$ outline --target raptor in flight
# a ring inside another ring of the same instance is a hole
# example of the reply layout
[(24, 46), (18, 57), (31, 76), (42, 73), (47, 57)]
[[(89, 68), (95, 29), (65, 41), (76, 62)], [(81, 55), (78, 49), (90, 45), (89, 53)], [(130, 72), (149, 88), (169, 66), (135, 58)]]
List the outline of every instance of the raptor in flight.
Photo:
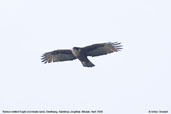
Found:
[(42, 62), (47, 63), (55, 62), (66, 61), (72, 60), (79, 59), (84, 67), (91, 67), (96, 66), (86, 57), (88, 56), (97, 57), (95, 56), (105, 55), (111, 53), (120, 51), (122, 48), (122, 47), (121, 43), (115, 42), (112, 43), (110, 42), (106, 43), (103, 43), (95, 44), (88, 46), (80, 48), (82, 47), (72, 47), (74, 48), (70, 50), (68, 49), (55, 50), (50, 52), (44, 53), (42, 56)]

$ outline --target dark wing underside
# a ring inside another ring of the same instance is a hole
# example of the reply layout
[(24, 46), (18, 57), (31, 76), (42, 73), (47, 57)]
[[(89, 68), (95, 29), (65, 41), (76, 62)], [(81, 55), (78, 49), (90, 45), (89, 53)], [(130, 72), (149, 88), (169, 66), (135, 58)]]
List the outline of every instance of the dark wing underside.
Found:
[(96, 56), (105, 55), (113, 52), (117, 52), (121, 50), (122, 49), (122, 45), (119, 45), (122, 43), (114, 42), (115, 43), (108, 42), (110, 43), (105, 43), (95, 44), (88, 46), (87, 46), (83, 48), (85, 51), (87, 56), (92, 56), (92, 57)]
[(42, 62), (47, 63), (55, 62), (64, 61), (73, 60), (77, 58), (73, 55), (71, 50), (54, 50), (56, 51), (48, 52), (42, 55)]

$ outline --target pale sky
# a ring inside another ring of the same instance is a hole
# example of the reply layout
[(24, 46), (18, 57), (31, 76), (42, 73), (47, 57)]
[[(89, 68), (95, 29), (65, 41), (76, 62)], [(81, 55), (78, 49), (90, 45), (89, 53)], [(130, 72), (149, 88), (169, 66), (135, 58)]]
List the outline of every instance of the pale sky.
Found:
[[(94, 110), (103, 110), (103, 114), (149, 114), (148, 110), (164, 110), (171, 111), (171, 104), (170, 100), (171, 92), (171, 70), (170, 72), (171, 64), (171, 44), (171, 1), (169, 0), (91, 0), (14, 0), (0, 0), (0, 49), (1, 55), (0, 88), (1, 92), (0, 97), (0, 111), (5, 110)], [(81, 47), (97, 43), (110, 42), (121, 42), (124, 48), (120, 52), (98, 57), (88, 57), (96, 66), (92, 68), (84, 68), (78, 60), (65, 62), (47, 64), (43, 64), (40, 59), (42, 54), (46, 52), (58, 49), (70, 49), (75, 46)]]

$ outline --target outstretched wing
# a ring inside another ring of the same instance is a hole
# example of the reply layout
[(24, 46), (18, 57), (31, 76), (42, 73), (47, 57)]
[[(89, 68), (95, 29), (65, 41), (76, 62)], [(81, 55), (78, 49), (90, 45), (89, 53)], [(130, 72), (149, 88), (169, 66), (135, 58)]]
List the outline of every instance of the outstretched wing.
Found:
[(105, 43), (95, 44), (88, 46), (87, 46), (83, 48), (85, 51), (88, 57), (89, 56), (93, 56), (91, 57), (97, 56), (104, 55), (109, 53), (116, 52), (120, 51), (122, 49), (122, 45), (119, 45), (122, 43), (114, 42), (115, 43), (108, 42), (110, 43)]
[(71, 50), (54, 50), (56, 51), (48, 52), (42, 55), (42, 62), (47, 63), (55, 62), (64, 61), (73, 60), (77, 58), (73, 55)]

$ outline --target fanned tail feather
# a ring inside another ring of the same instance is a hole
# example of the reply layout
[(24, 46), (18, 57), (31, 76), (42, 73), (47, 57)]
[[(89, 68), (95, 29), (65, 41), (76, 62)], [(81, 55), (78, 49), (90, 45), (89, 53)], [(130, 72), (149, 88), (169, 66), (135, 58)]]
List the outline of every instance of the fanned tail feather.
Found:
[(92, 62), (87, 59), (88, 60), (84, 61), (81, 62), (84, 67), (94, 67), (95, 66)]

